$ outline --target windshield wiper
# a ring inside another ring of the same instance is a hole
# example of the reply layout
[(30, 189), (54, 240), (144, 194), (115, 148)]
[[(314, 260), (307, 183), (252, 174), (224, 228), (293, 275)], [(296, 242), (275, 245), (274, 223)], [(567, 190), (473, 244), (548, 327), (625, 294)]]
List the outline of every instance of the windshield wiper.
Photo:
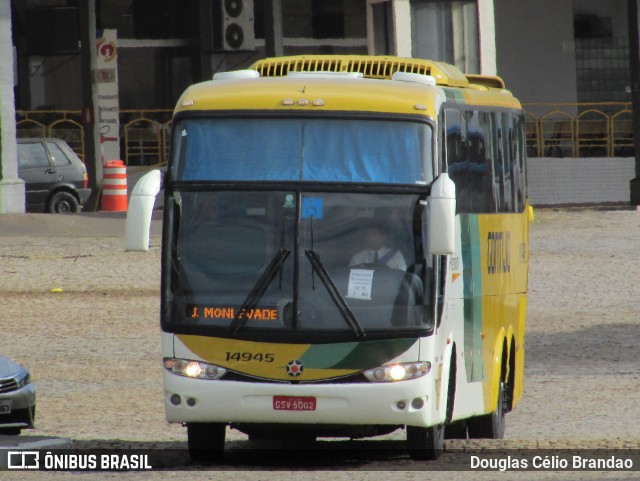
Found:
[(276, 275), (284, 263), (290, 252), (288, 249), (282, 249), (278, 251), (245, 300), (230, 325), (230, 329), (235, 335), (245, 325), (249, 318), (246, 313), (251, 311), (258, 303)]
[(335, 304), (339, 309), (348, 325), (349, 325), (357, 337), (365, 337), (366, 334), (356, 317), (337, 288), (331, 277), (322, 263), (318, 254), (312, 249), (310, 250), (305, 250), (305, 254), (312, 265), (313, 269), (317, 272), (320, 279), (326, 288)]
[(249, 318), (246, 314), (254, 308), (260, 300), (275, 277), (277, 273), (281, 271), (282, 266), (290, 253), (290, 250), (284, 248), (284, 217), (281, 228), (280, 249), (276, 253), (269, 264), (248, 295), (230, 325), (229, 329), (235, 334), (245, 325)]

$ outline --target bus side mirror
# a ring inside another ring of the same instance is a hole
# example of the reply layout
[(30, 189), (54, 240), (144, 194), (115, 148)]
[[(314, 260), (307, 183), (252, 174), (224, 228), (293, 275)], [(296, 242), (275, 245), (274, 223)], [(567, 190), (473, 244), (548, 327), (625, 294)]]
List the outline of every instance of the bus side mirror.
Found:
[(149, 248), (149, 241), (152, 215), (154, 203), (161, 186), (161, 180), (162, 176), (161, 171), (156, 169), (147, 173), (139, 179), (132, 191), (126, 218), (125, 231), (125, 251), (132, 251), (147, 252)]
[(455, 226), (456, 204), (455, 184), (449, 177), (448, 173), (442, 173), (433, 183), (431, 187), (431, 192), (428, 202), (429, 215), (428, 216), (428, 242), (430, 255), (449, 255), (454, 253), (456, 244), (455, 239)]

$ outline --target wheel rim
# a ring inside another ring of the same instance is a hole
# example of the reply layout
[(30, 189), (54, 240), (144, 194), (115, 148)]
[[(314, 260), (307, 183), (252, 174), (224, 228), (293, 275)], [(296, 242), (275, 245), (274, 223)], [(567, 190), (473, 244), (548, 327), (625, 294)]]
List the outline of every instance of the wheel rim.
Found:
[(57, 208), (58, 209), (56, 209), (58, 213), (70, 213), (72, 209), (69, 202), (65, 200), (58, 203)]
[(505, 386), (504, 382), (500, 382), (499, 388), (499, 392), (497, 408), (493, 416), (493, 424), (494, 438), (499, 439), (503, 438), (505, 430)]

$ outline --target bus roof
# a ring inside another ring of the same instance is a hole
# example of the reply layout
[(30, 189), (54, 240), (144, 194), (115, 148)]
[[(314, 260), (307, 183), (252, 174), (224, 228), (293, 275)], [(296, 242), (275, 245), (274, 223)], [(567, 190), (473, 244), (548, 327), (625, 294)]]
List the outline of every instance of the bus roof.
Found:
[(179, 100), (175, 112), (240, 110), (301, 112), (306, 110), (392, 113), (436, 117), (437, 99), (444, 90), (448, 102), (521, 109), (520, 104), (504, 86), (504, 82), (498, 77), (464, 74), (453, 65), (421, 59), (357, 55), (342, 56), (322, 55), (310, 55), (263, 59), (253, 64), (249, 70), (225, 73), (215, 76), (214, 80), (196, 84), (188, 88)]

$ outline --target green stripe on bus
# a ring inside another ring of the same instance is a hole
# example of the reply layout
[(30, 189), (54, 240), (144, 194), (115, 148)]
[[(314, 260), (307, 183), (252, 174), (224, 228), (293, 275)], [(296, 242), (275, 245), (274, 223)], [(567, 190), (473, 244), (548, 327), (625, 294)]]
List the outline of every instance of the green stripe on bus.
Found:
[(380, 366), (397, 357), (408, 350), (418, 341), (414, 339), (389, 339), (391, 340), (368, 341), (355, 343), (323, 344), (312, 345), (301, 358), (306, 368), (342, 369), (362, 370)]
[(482, 296), (482, 282), (481, 259), (479, 231), (479, 220), (477, 215), (460, 215), (461, 236), (463, 271), (464, 293), (464, 297)]
[(443, 88), (447, 101), (451, 102), (460, 103), (465, 103), (464, 96), (459, 90), (460, 89)]
[(465, 352), (473, 354), (465, 356), (465, 364), (468, 382), (483, 380), (482, 337), (482, 325), (483, 321), (482, 312), (482, 281), (481, 258), (479, 227), (479, 219), (477, 215), (460, 215), (461, 234), (464, 290), (464, 344)]

